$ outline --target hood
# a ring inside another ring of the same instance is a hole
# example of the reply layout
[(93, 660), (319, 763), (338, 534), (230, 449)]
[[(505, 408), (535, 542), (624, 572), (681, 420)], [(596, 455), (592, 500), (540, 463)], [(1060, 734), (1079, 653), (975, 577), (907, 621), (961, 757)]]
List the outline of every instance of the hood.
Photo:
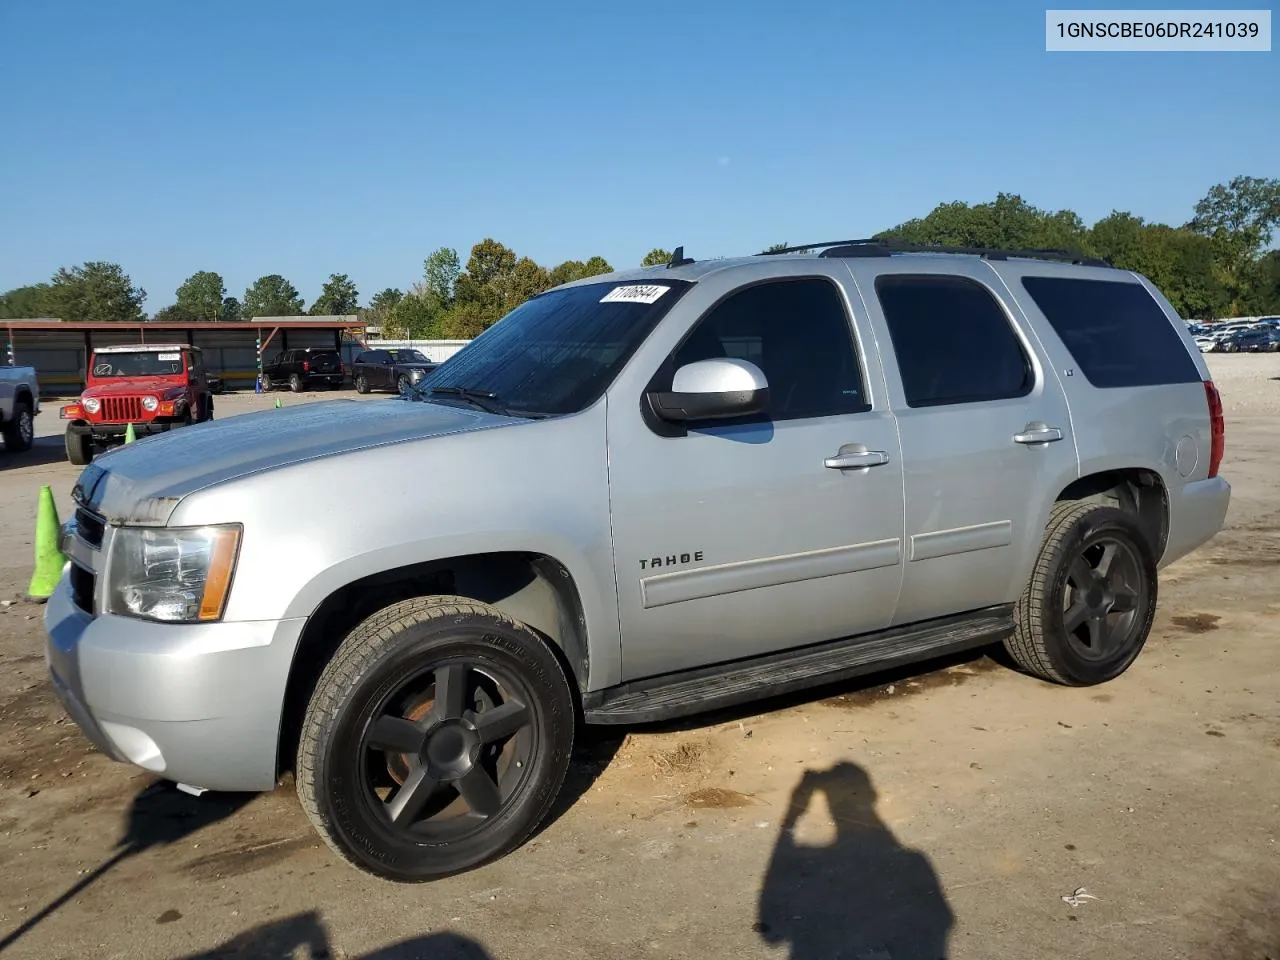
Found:
[(383, 445), (484, 428), (529, 422), (464, 409), (399, 399), (379, 401), (334, 400), (259, 412), (191, 426), (145, 438), (101, 454), (83, 471), (72, 493), (75, 500), (114, 523), (164, 524), (182, 498), (202, 488), (284, 466)]
[(121, 378), (119, 382), (98, 382), (83, 391), (82, 397), (100, 397), (124, 395), (129, 396), (145, 394), (158, 394), (170, 390), (185, 390), (186, 381), (182, 376), (174, 377), (137, 377)]

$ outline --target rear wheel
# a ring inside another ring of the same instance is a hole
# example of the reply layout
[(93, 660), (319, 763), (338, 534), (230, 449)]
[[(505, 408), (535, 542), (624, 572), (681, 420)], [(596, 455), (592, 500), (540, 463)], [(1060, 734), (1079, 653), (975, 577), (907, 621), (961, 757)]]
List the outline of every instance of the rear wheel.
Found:
[(554, 654), (534, 631), (488, 606), (459, 597), (406, 600), (378, 612), (350, 633), (320, 677), (303, 721), (296, 766), (299, 797), (310, 820), (336, 853), (361, 870), (396, 881), (425, 881), (468, 870), (505, 855), (524, 841), (548, 813), (566, 774), (575, 729), (571, 688)]
[(91, 433), (69, 429), (65, 433), (65, 444), (68, 460), (73, 465), (87, 465), (93, 458), (93, 442)]
[(1012, 658), (1025, 670), (1047, 681), (1076, 686), (1097, 684), (1120, 676), (1137, 658), (1148, 637), (1155, 610), (1157, 594), (1157, 575), (1154, 554), (1132, 514), (1116, 508), (1091, 503), (1063, 502), (1054, 506), (1029, 585), (1015, 606), (1015, 633), (1005, 644)]
[(8, 452), (23, 452), (29, 450), (34, 444), (34, 426), (32, 409), (30, 404), (24, 400), (17, 400), (14, 405), (12, 418), (4, 424), (2, 432), (5, 448)]
[(291, 390), (296, 393), (302, 392), (305, 388), (305, 383), (302, 377), (299, 374), (295, 373), (290, 375), (288, 382)]

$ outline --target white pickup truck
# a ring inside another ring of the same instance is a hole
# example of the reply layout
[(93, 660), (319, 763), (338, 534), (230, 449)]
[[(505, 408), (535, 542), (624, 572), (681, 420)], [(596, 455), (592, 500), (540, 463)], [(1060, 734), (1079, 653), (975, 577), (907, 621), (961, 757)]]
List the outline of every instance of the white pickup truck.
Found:
[(3, 437), (6, 452), (20, 452), (30, 449), (34, 441), (34, 417), (39, 411), (39, 386), (36, 370), (30, 366), (0, 366), (0, 433)]

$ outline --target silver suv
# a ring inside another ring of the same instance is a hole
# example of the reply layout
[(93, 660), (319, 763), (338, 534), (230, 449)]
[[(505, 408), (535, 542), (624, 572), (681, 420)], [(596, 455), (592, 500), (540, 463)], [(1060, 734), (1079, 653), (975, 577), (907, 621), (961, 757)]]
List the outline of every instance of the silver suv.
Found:
[(71, 561), (45, 615), (51, 678), (69, 713), (102, 751), (196, 790), (269, 791), (292, 768), (304, 810), (335, 851), (359, 868), (394, 880), (425, 880), (468, 869), (514, 850), (542, 821), (562, 784), (579, 724), (636, 724), (705, 710), (1000, 642), (1027, 674), (1076, 687), (1112, 680), (1139, 656), (1155, 613), (1158, 569), (1210, 540), (1223, 524), (1231, 488), (1219, 475), (1224, 427), (1218, 394), (1179, 316), (1146, 278), (1067, 254), (962, 250), (855, 241), (698, 263), (677, 252), (670, 265), (580, 280), (531, 298), (400, 397), (370, 402), (339, 400), (237, 417), (139, 441), (106, 454), (83, 471), (62, 547)]

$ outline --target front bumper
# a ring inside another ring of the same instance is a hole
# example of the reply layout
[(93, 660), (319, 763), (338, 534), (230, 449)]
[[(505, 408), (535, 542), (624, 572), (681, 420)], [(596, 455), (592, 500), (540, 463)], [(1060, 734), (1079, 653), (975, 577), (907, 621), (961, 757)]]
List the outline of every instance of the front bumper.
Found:
[(66, 573), (45, 606), (46, 660), (53, 688), (72, 719), (104, 754), (175, 781), (215, 790), (248, 791), (271, 790), (275, 784), (281, 712), (292, 656), (305, 619), (198, 624), (159, 624), (110, 615), (91, 616), (75, 603)]
[[(68, 425), (68, 430), (76, 433), (91, 434), (96, 441), (124, 441), (128, 423), (98, 423), (90, 421), (79, 421)], [(162, 419), (158, 419), (133, 422), (135, 436), (140, 437), (165, 433), (182, 425), (181, 421), (173, 419)]]

